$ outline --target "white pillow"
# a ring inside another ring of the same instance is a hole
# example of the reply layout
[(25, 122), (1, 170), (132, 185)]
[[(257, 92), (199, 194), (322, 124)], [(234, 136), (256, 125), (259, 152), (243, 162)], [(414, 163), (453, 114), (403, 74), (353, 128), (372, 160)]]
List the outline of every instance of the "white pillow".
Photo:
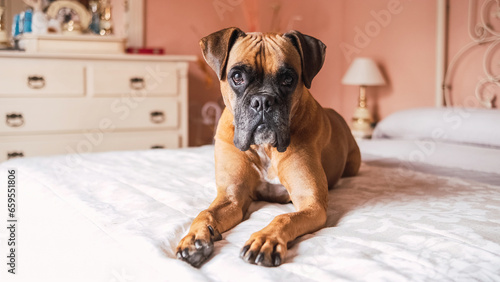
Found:
[(373, 134), (374, 139), (386, 138), (393, 139), (430, 139), (447, 142), (472, 144), (482, 146), (496, 147), (500, 148), (500, 109), (460, 108), (450, 108), (419, 108), (401, 111), (392, 114), (377, 124)]

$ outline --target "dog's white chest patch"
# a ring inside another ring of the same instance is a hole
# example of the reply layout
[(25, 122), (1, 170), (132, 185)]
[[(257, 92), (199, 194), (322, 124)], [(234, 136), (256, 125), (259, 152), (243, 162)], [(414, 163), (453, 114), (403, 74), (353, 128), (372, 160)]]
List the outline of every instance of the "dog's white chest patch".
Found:
[(267, 155), (263, 146), (259, 146), (256, 150), (261, 162), (261, 167), (256, 167), (256, 168), (259, 172), (261, 177), (261, 181), (264, 182), (277, 185), (277, 184), (281, 184), (279, 180), (278, 176), (275, 176), (271, 179), (269, 178), (268, 171), (271, 165), (271, 161), (268, 155)]
[(261, 162), (261, 166), (254, 165), (255, 167), (260, 174), (260, 183), (256, 190), (258, 197), (264, 200), (272, 202), (286, 203), (290, 202), (290, 197), (288, 192), (284, 186), (281, 183), (278, 176), (274, 176), (270, 179), (268, 172), (271, 165), (271, 161), (268, 155), (267, 155), (263, 146), (259, 146), (256, 150)]

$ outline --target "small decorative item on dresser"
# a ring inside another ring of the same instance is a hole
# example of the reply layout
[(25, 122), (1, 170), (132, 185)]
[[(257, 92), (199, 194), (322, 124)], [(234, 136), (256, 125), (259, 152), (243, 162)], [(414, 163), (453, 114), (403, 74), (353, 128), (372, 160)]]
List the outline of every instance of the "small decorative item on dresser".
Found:
[(32, 7), (32, 11), (31, 9), (26, 10), (24, 18), (23, 29), (22, 33), (45, 34), (48, 32), (49, 21), (48, 21), (47, 17), (43, 11), (45, 7), (45, 2), (41, 0), (23, 0), (28, 6)]
[(126, 49), (126, 53), (133, 54), (145, 54), (158, 55), (162, 55), (165, 53), (163, 48), (142, 48), (130, 47)]
[[(66, 31), (73, 31), (76, 29), (85, 30), (89, 27), (91, 20), (91, 14), (86, 7), (81, 4), (78, 1), (60, 0), (51, 3), (47, 10), (47, 16), (53, 19), (56, 19), (65, 26), (62, 28), (66, 27)], [(72, 21), (72, 23), (68, 22)]]
[(99, 34), (100, 32), (100, 10), (99, 1), (97, 0), (91, 0), (93, 1), (89, 1), (89, 8), (92, 16), (91, 18), (91, 22), (89, 28), (90, 31), (95, 34)]
[(113, 28), (111, 16), (112, 16), (111, 9), (111, 5), (110, 0), (100, 0), (101, 13), (100, 14), (100, 30), (99, 34), (102, 35), (109, 35), (113, 34)]
[(23, 32), (28, 33), (29, 33), (33, 32), (32, 27), (33, 14), (33, 10), (31, 9), (26, 9), (24, 13), (23, 28)]
[(0, 48), (8, 45), (8, 41), (7, 32), (5, 29), (4, 18), (4, 10), (5, 12), (4, 0), (0, 0)]
[(384, 85), (386, 82), (375, 62), (369, 58), (356, 58), (351, 65), (342, 79), (342, 83), (348, 85), (360, 85), (359, 100), (359, 104), (353, 116), (353, 121), (351, 129), (355, 138), (370, 138), (373, 130), (372, 126), (373, 120), (371, 113), (367, 107), (366, 94), (366, 87), (369, 86)]

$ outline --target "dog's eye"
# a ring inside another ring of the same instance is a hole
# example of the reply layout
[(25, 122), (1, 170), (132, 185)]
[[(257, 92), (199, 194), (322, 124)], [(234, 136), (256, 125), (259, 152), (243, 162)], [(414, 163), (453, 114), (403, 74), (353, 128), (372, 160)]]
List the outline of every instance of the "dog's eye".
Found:
[(236, 72), (234, 72), (233, 76), (232, 74), (232, 79), (235, 85), (242, 85), (240, 84), (244, 83), (244, 78), (242, 73), (238, 71)]
[(288, 75), (286, 76), (282, 79), (281, 85), (282, 84), (284, 86), (291, 86), (293, 82), (293, 77)]

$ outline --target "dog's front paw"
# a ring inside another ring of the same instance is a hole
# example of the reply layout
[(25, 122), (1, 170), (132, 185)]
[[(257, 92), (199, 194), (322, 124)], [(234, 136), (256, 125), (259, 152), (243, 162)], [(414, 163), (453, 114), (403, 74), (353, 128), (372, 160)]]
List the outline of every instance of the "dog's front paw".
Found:
[(269, 267), (281, 265), (285, 257), (287, 249), (286, 242), (276, 236), (271, 235), (258, 232), (253, 234), (249, 240), (245, 244), (241, 251), (240, 255), (242, 259), (250, 263)]
[(207, 228), (203, 228), (197, 232), (191, 232), (184, 237), (179, 243), (177, 247), (177, 258), (181, 260), (185, 261), (195, 267), (198, 267), (212, 254), (214, 247), (213, 241), (222, 239), (221, 235), (215, 230), (210, 226), (205, 227)]

